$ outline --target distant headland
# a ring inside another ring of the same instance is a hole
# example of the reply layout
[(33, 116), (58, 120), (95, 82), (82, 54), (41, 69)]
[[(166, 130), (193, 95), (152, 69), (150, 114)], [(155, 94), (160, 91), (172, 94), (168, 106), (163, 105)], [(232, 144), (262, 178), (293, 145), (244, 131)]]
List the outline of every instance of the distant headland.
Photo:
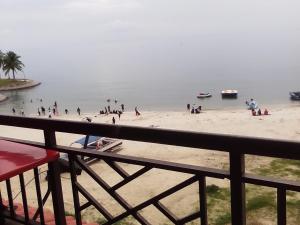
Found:
[(37, 81), (26, 79), (6, 79), (0, 79), (0, 91), (6, 91), (13, 90), (24, 89), (34, 87), (41, 84), (42, 83)]
[[(15, 74), (19, 71), (23, 72), (23, 69), (25, 66), (21, 60), (20, 61), (20, 56), (13, 52), (14, 51), (8, 51), (7, 53), (3, 53), (0, 49), (0, 69), (3, 70), (4, 74), (7, 78), (2, 79), (1, 74), (0, 72), (0, 91), (6, 91), (30, 88), (38, 85), (42, 83), (40, 82), (39, 82), (27, 79), (16, 79)], [(6, 100), (7, 96), (0, 94), (0, 102)], [(12, 73), (13, 78), (10, 77), (11, 73)]]

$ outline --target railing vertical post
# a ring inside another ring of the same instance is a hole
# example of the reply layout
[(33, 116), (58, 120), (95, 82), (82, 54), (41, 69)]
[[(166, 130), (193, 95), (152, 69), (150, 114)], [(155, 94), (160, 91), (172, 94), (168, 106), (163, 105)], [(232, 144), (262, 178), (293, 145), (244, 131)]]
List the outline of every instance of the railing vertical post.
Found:
[(21, 190), (23, 206), (24, 213), (25, 219), (25, 223), (26, 225), (29, 224), (29, 212), (27, 200), (25, 185), (24, 177), (23, 173), (21, 174), (19, 174), (19, 178)]
[(0, 191), (0, 224), (4, 224), (5, 223), (4, 214), (3, 216), (4, 207), (2, 199), (1, 190)]
[[(38, 205), (39, 208), (38, 209), (36, 216), (38, 216), (39, 214), (40, 219), (40, 223), (43, 225), (45, 224), (43, 208), (42, 195), (41, 193), (40, 182), (38, 168), (34, 168), (34, 174), (36, 190)], [(34, 214), (33, 220), (37, 220), (36, 219)]]
[(199, 179), (199, 188), (200, 206), (200, 217), (201, 225), (207, 225), (208, 221), (207, 220), (207, 206), (206, 189), (206, 178), (203, 176), (202, 175)]
[(286, 225), (286, 189), (282, 188), (278, 188), (277, 191), (277, 224), (280, 225)]
[[(53, 206), (55, 217), (55, 221), (57, 225), (66, 225), (65, 214), (63, 196), (61, 183), (59, 167), (57, 161), (56, 161), (48, 163), (48, 168), (49, 166), (48, 180), (51, 190), (52, 196)], [(48, 148), (55, 147), (56, 145), (56, 140), (55, 133), (54, 131), (44, 130), (45, 145), (47, 149)]]
[(69, 162), (71, 179), (72, 189), (73, 194), (74, 208), (76, 221), (76, 225), (82, 225), (81, 216), (80, 206), (80, 202), (78, 193), (77, 182), (77, 177), (75, 169), (75, 157), (77, 156), (73, 156), (69, 154)]
[(244, 154), (230, 152), (230, 176), (231, 198), (231, 211), (232, 225), (245, 225), (246, 223), (245, 201), (245, 185), (242, 181), (242, 178), (245, 172), (245, 158)]
[(8, 180), (10, 179), (6, 180), (7, 193), (9, 202), (9, 207), (10, 215), (13, 219), (15, 217), (15, 213), (13, 205), (13, 200), (11, 186), (10, 180)]

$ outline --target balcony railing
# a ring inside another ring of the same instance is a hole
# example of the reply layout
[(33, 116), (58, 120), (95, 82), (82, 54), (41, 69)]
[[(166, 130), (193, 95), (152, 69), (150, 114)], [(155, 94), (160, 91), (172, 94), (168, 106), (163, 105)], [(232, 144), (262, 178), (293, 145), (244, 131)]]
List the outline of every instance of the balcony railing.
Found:
[[(151, 224), (141, 212), (141, 211), (150, 206), (154, 207), (166, 217), (173, 224), (184, 224), (198, 219), (200, 224), (208, 225), (207, 207), (206, 178), (228, 179), (230, 183), (231, 224), (236, 225), (246, 225), (245, 192), (245, 184), (252, 184), (275, 188), (277, 192), (277, 225), (285, 225), (287, 220), (286, 205), (286, 191), (293, 191), (300, 192), (300, 183), (245, 173), (245, 154), (250, 155), (273, 157), (287, 159), (300, 160), (300, 143), (298, 142), (216, 134), (138, 127), (103, 124), (46, 119), (42, 119), (6, 116), (1, 115), (0, 120), (0, 125), (38, 129), (44, 132), (45, 143), (30, 142), (19, 139), (11, 139), (11, 140), (37, 146), (50, 148), (68, 154), (70, 165), (70, 170), (76, 223), (82, 225), (81, 212), (92, 205), (105, 217), (103, 224), (113, 224), (129, 216), (133, 217), (140, 224)], [(143, 158), (112, 153), (100, 152), (57, 145), (55, 132), (59, 132), (95, 135), (135, 141), (162, 144), (218, 151), (229, 153), (229, 170), (210, 168), (199, 165), (191, 165), (160, 160)], [(155, 168), (189, 174), (189, 178), (146, 200), (136, 205), (132, 205), (117, 192), (122, 187)], [(161, 200), (194, 183), (198, 183), (199, 193), (199, 210), (183, 217), (179, 217), (172, 212), (163, 204)], [(84, 171), (122, 207), (124, 211), (116, 216), (110, 212), (90, 193), (83, 186), (78, 180), (75, 171), (78, 166)], [(122, 177), (122, 181), (110, 186), (105, 180), (78, 156), (91, 157), (102, 160)], [(132, 174), (127, 173), (118, 163), (137, 165), (141, 168)], [(7, 181), (8, 199), (11, 198), (9, 181)], [(87, 200), (82, 204), (79, 199), (79, 193)], [(64, 224), (64, 218), (59, 219), (57, 224)], [(13, 202), (9, 201), (9, 209), (13, 210)], [(14, 218), (15, 214), (11, 211), (9, 217)], [(64, 210), (63, 205), (55, 209)], [(65, 212), (58, 213), (61, 218)]]

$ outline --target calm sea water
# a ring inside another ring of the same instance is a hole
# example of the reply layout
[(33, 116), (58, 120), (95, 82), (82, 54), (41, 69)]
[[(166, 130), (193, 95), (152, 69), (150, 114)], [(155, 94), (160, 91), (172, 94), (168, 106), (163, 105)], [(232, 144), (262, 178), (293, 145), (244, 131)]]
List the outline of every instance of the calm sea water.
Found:
[[(35, 112), (42, 105), (47, 108), (57, 102), (60, 110), (67, 108), (73, 113), (79, 105), (83, 112), (97, 112), (107, 105), (106, 99), (118, 99), (119, 103), (124, 103), (127, 110), (133, 110), (136, 105), (141, 110), (184, 110), (187, 103), (201, 105), (207, 109), (215, 109), (233, 107), (245, 107), (244, 101), (253, 97), (261, 107), (272, 104), (294, 104), (289, 99), (289, 91), (300, 91), (300, 24), (300, 1), (285, 0), (267, 1), (251, 0), (241, 2), (236, 0), (220, 1), (151, 1), (127, 1), (56, 1), (46, 6), (42, 3), (28, 4), (19, 3), (17, 8), (7, 4), (0, 4), (6, 23), (0, 29), (1, 51), (12, 50), (19, 54), (25, 66), (26, 77), (43, 82), (40, 86), (27, 90), (6, 92), (10, 99), (0, 104), (0, 113), (10, 113), (13, 106), (19, 110), (23, 107), (26, 115)], [(237, 89), (240, 96), (235, 100), (222, 100), (220, 93), (222, 89)], [(198, 92), (209, 92), (213, 94), (213, 98), (202, 100), (196, 98)], [(41, 97), (43, 102), (38, 102)]]
[[(141, 110), (172, 110), (176, 111), (185, 109), (187, 103), (202, 105), (204, 109), (216, 109), (234, 107), (245, 107), (244, 101), (251, 98), (256, 99), (260, 106), (275, 104), (298, 104), (289, 100), (289, 91), (295, 90), (299, 90), (300, 76), (275, 75), (256, 77), (250, 74), (244, 77), (218, 76), (211, 76), (208, 74), (200, 73), (198, 74), (188, 74), (180, 76), (164, 76), (150, 75), (146, 77), (131, 77), (115, 80), (109, 79), (103, 80), (96, 77), (89, 76), (89, 79), (71, 79), (67, 81), (60, 79), (41, 80), (43, 83), (39, 86), (25, 90), (2, 92), (10, 98), (0, 105), (0, 112), (5, 114), (10, 113), (12, 108), (16, 108), (18, 112), (23, 108), (26, 114), (36, 113), (38, 107), (43, 106), (47, 108), (57, 102), (60, 110), (67, 108), (71, 113), (75, 113), (78, 106), (81, 108), (82, 112), (96, 112), (108, 105), (105, 99), (111, 98), (111, 108), (118, 108), (121, 103), (125, 104), (126, 109), (132, 111), (136, 105)], [(220, 90), (229, 88), (236, 89), (240, 92), (237, 99), (221, 99)], [(206, 99), (197, 99), (196, 96), (200, 91), (212, 93), (213, 97)], [(117, 106), (114, 102), (114, 98), (118, 100)], [(43, 101), (40, 102), (41, 97)]]

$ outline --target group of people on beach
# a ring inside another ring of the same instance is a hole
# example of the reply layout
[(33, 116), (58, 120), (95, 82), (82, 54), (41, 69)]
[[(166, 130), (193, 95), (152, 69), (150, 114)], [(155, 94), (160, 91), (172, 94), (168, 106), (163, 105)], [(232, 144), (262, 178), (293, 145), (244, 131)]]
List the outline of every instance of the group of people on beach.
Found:
[[(104, 107), (104, 110), (100, 110), (99, 113), (100, 115), (104, 115), (115, 114), (118, 116), (119, 120), (121, 119), (121, 115), (123, 114), (125, 110), (125, 106), (124, 104), (120, 104), (120, 109), (111, 109), (111, 107), (108, 103), (108, 106)], [(57, 101), (55, 101), (52, 107), (48, 107), (48, 118), (52, 118), (54, 116), (58, 116), (59, 114)], [(37, 110), (37, 115), (40, 116), (46, 116), (46, 109), (44, 106), (40, 106)], [(80, 107), (77, 107), (76, 111), (79, 117), (80, 115), (81, 117), (82, 112)], [(136, 105), (135, 110), (135, 114), (136, 116), (140, 116), (141, 114)], [(22, 108), (20, 112), (20, 115), (25, 116), (25, 114), (23, 108)], [(66, 116), (67, 115), (69, 114), (69, 109), (66, 108), (64, 111)], [(16, 110), (13, 106), (12, 111), (12, 112), (15, 116), (16, 113)], [(116, 122), (116, 120), (114, 116), (112, 118), (112, 123), (115, 124)], [(38, 99), (39, 102), (43, 102), (43, 100), (42, 99)], [(109, 103), (110, 102), (110, 98), (106, 101)], [(117, 100), (114, 100), (115, 104), (117, 104)], [(33, 103), (33, 101), (31, 98), (30, 103)], [(23, 104), (25, 104), (24, 101)]]
[(251, 110), (252, 114), (252, 116), (257, 116), (266, 115), (270, 115), (268, 110), (266, 108), (262, 114), (262, 112), (260, 108), (256, 111), (257, 110), (253, 109)]
[(252, 97), (249, 102), (248, 100), (245, 102), (248, 107), (249, 110), (251, 110), (252, 116), (270, 115), (268, 110), (265, 108), (263, 113), (261, 110), (258, 106), (256, 102)]
[(193, 106), (192, 105), (192, 109), (191, 106), (188, 102), (187, 106), (187, 110), (192, 114), (199, 114), (201, 112), (202, 108), (202, 106), (201, 105), (197, 107)]
[(105, 115), (112, 114), (119, 114), (117, 115), (121, 114), (120, 115), (124, 112), (125, 108), (124, 104), (121, 104), (121, 110), (115, 109), (111, 110), (110, 105), (107, 106), (107, 108), (106, 106), (104, 110), (100, 110), (99, 113), (100, 115), (105, 114)]
[[(124, 104), (120, 104), (121, 110), (116, 109), (112, 110), (111, 109), (109, 104), (106, 108), (105, 106), (105, 110), (101, 110), (100, 109), (99, 114), (107, 114), (105, 115), (112, 114), (117, 114), (119, 117), (120, 119), (120, 115), (124, 112), (125, 108)], [(51, 118), (53, 117), (51, 116), (58, 116), (59, 114), (58, 109), (58, 105), (56, 100), (53, 105), (48, 107), (48, 117)], [(43, 106), (39, 106), (37, 109), (37, 115), (40, 116), (46, 116), (46, 108)], [(24, 107), (22, 107), (20, 111), (19, 110), (19, 115), (25, 116), (24, 109)], [(81, 108), (79, 107), (77, 107), (76, 111), (79, 116), (81, 115)], [(17, 115), (17, 111), (15, 107), (13, 107), (12, 110), (13, 115)], [(67, 116), (69, 113), (69, 109), (66, 108), (64, 111)], [(43, 102), (43, 100), (42, 99), (38, 99), (39, 102)], [(31, 98), (30, 103), (33, 103), (33, 101)], [(117, 100), (115, 100), (115, 103), (117, 103)], [(25, 103), (23, 100), (23, 102), (23, 106)]]

